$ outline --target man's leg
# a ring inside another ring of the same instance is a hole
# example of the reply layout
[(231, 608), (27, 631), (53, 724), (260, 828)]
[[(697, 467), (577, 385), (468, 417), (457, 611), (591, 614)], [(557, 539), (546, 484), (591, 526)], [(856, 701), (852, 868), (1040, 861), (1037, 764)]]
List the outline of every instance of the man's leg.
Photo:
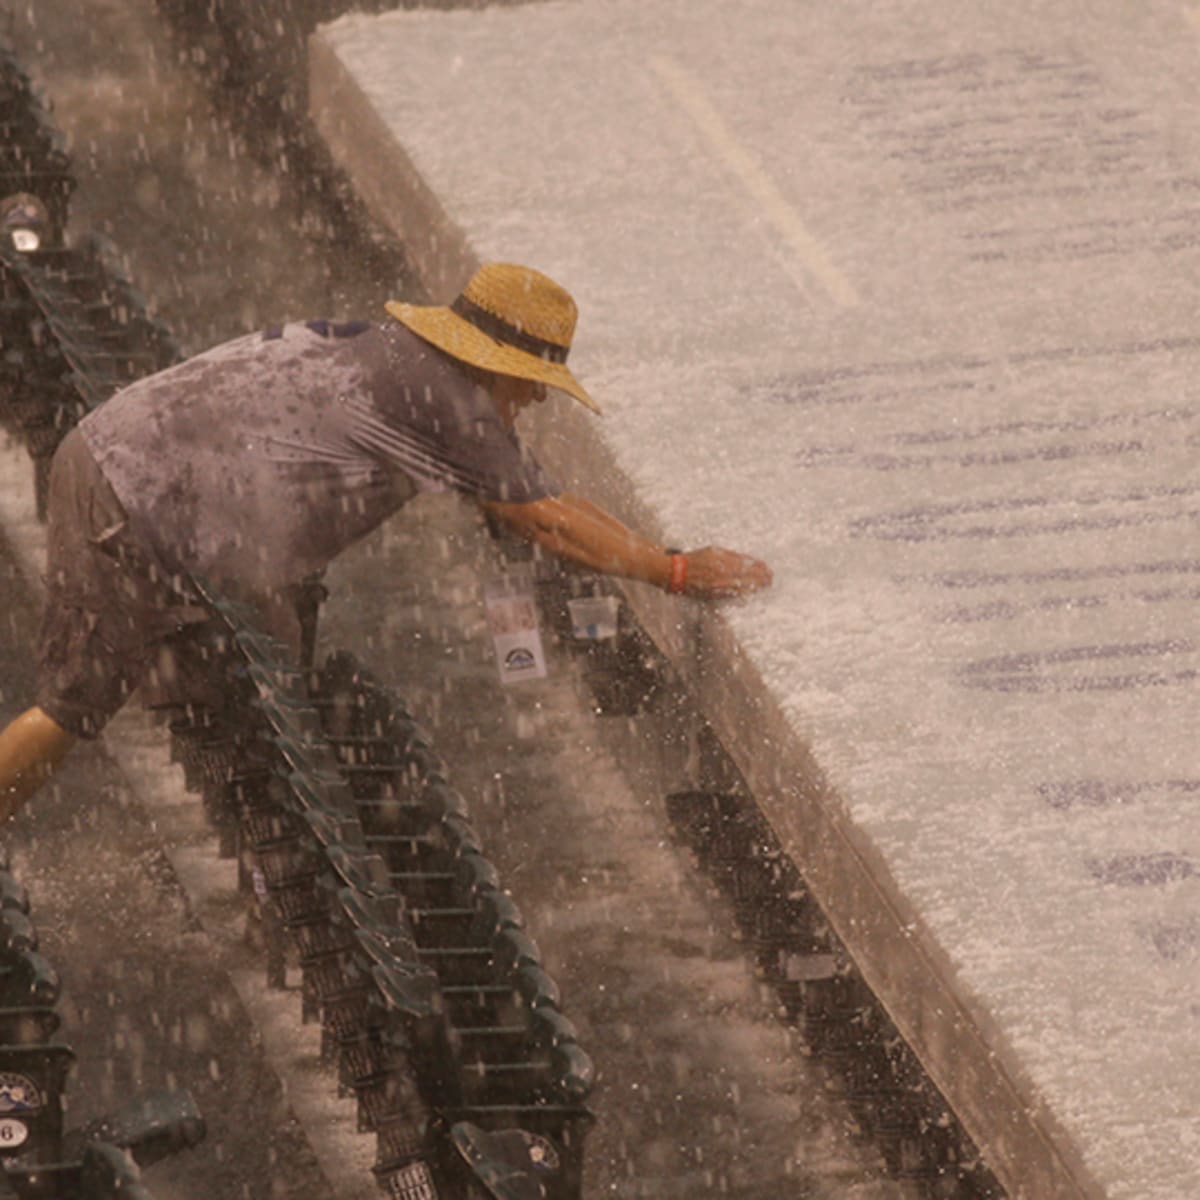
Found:
[(0, 733), (0, 822), (7, 821), (46, 781), (77, 740), (40, 708), (34, 705), (16, 718)]
[(0, 732), (0, 822), (8, 819), (46, 782), (80, 736), (92, 739), (119, 708), (136, 681), (129, 676), (143, 664), (129, 645), (137, 646), (145, 616), (129, 593), (124, 565), (101, 548), (103, 538), (119, 528), (125, 514), (100, 473), (77, 427), (69, 432), (59, 446), (52, 464), (48, 497), (46, 603), (37, 650), (37, 684), (33, 705)]

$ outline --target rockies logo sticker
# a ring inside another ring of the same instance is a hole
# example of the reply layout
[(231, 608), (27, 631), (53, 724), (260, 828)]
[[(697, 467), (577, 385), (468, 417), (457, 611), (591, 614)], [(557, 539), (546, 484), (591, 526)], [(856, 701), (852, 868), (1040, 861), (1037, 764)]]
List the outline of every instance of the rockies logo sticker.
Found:
[(40, 1091), (36, 1084), (24, 1075), (0, 1072), (0, 1115), (36, 1113), (44, 1107), (44, 1100)]

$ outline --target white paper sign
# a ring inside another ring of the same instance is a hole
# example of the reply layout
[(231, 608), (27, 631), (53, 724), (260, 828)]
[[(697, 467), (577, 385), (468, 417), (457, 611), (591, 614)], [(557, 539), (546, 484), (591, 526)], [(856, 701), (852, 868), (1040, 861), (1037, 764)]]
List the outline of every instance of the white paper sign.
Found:
[(524, 571), (513, 571), (502, 578), (491, 581), (485, 589), (485, 605), (501, 680), (504, 685), (546, 677), (547, 672), (531, 573)]
[(620, 602), (616, 596), (603, 595), (576, 598), (566, 602), (572, 621), (573, 637), (582, 640), (604, 640), (617, 637)]

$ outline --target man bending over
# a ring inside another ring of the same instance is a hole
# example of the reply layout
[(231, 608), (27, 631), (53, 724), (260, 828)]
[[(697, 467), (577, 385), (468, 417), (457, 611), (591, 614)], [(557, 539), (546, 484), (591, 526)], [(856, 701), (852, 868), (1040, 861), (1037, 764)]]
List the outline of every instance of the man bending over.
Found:
[(599, 411), (566, 365), (577, 309), (568, 292), (535, 270), (503, 263), (482, 266), (451, 306), (387, 305), (388, 319), (378, 322), (292, 324), (235, 340), (127, 387), (87, 417), (63, 440), (52, 466), (48, 512), (48, 595), (40, 639), (37, 702), (0, 733), (0, 820), (7, 819), (45, 781), (78, 738), (95, 738), (139, 684), (178, 700), (203, 698), (207, 672), (185, 652), (187, 628), (207, 618), (186, 585), (192, 573), (257, 606), (269, 630), (296, 646), (299, 632), (288, 591), (424, 491), (454, 489), (469, 495), (511, 531), (582, 567), (697, 597), (721, 598), (766, 587), (772, 572), (756, 558), (715, 547), (673, 554), (584, 499), (559, 490), (515, 435), (514, 419), (552, 387)]

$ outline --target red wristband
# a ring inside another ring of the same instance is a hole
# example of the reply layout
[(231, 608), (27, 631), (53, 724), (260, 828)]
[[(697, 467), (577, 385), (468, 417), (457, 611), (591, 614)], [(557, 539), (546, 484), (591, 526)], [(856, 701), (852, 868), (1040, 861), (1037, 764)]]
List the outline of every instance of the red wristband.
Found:
[(683, 553), (670, 554), (670, 570), (667, 591), (674, 594), (682, 594), (685, 589), (687, 577), (687, 556)]

